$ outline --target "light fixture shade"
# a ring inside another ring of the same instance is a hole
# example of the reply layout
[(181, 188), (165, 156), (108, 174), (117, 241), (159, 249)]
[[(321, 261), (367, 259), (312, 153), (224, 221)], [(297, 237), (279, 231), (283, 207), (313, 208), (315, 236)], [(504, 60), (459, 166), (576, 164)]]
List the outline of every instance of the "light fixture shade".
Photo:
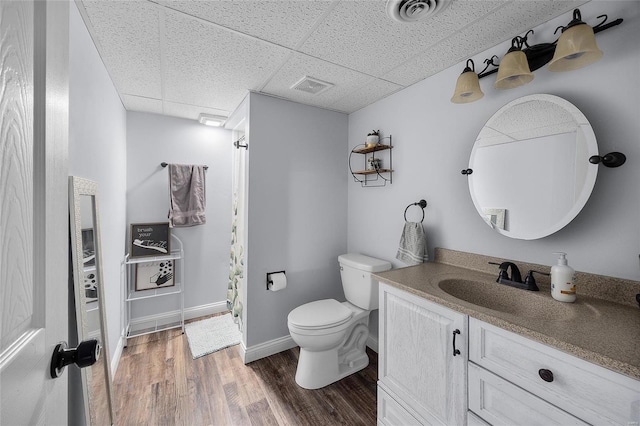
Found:
[(549, 64), (548, 69), (554, 72), (575, 70), (586, 66), (597, 61), (602, 57), (603, 53), (598, 47), (595, 38), (593, 28), (586, 24), (579, 24), (566, 29), (559, 38), (553, 58)]
[(497, 78), (494, 87), (497, 89), (509, 89), (521, 86), (530, 82), (535, 78), (529, 67), (526, 55), (522, 50), (510, 50), (502, 59), (499, 66)]
[(451, 100), (451, 102), (460, 104), (473, 102), (482, 98), (484, 95), (480, 87), (478, 75), (473, 70), (469, 69), (470, 70), (465, 69), (465, 71), (458, 77), (454, 94)]

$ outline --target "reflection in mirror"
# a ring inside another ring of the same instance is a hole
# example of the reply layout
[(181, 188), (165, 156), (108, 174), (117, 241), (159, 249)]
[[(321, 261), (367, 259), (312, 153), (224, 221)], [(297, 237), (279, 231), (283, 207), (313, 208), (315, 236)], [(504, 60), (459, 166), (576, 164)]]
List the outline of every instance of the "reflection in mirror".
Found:
[(469, 166), (474, 172), (468, 176), (470, 193), (478, 213), (494, 230), (508, 237), (527, 240), (545, 237), (561, 229), (574, 219), (587, 202), (595, 183), (598, 168), (589, 163), (589, 157), (597, 154), (597, 142), (591, 126), (585, 116), (573, 105), (564, 99), (550, 95), (531, 95), (514, 100), (497, 111), (487, 122), (477, 137), (471, 154)]
[(97, 194), (97, 183), (77, 177), (70, 177), (70, 226), (71, 242), (78, 341), (97, 339), (101, 347), (100, 356), (94, 365), (80, 370), (83, 389), (84, 408), (86, 423), (92, 425), (113, 425), (115, 421), (111, 383), (111, 379), (104, 300), (104, 292), (102, 276), (100, 233)]

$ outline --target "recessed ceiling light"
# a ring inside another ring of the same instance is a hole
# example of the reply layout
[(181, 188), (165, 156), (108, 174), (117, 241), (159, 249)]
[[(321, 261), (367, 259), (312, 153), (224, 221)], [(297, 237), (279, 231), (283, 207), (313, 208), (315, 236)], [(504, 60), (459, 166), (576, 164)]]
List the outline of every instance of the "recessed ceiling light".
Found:
[(203, 124), (208, 126), (219, 127), (223, 126), (228, 117), (213, 115), (201, 113), (198, 119), (199, 123)]
[(320, 93), (325, 91), (334, 86), (333, 84), (313, 78), (314, 77), (305, 76), (289, 88), (301, 91), (316, 95)]

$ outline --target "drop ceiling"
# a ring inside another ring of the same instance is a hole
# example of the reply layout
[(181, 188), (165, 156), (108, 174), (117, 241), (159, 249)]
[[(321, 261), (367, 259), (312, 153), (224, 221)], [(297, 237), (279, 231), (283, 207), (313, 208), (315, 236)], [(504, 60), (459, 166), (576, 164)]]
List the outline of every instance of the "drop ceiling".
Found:
[[(194, 119), (201, 113), (229, 116), (250, 90), (340, 112), (351, 113), (541, 24), (587, 2), (563, 0), (452, 0), (443, 11), (423, 21), (408, 23), (395, 22), (386, 14), (386, 0), (221, 0), (200, 1), (155, 0), (77, 0), (78, 7), (126, 109)], [(314, 94), (292, 89), (305, 76), (332, 84), (330, 88)]]

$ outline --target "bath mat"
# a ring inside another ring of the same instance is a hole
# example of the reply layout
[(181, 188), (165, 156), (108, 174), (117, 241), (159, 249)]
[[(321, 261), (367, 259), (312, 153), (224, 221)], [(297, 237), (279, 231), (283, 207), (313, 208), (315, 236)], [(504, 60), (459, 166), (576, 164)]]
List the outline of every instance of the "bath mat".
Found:
[(203, 356), (240, 343), (241, 339), (241, 334), (230, 314), (220, 315), (195, 322), (189, 323), (185, 325), (185, 330), (191, 351), (193, 360)]

